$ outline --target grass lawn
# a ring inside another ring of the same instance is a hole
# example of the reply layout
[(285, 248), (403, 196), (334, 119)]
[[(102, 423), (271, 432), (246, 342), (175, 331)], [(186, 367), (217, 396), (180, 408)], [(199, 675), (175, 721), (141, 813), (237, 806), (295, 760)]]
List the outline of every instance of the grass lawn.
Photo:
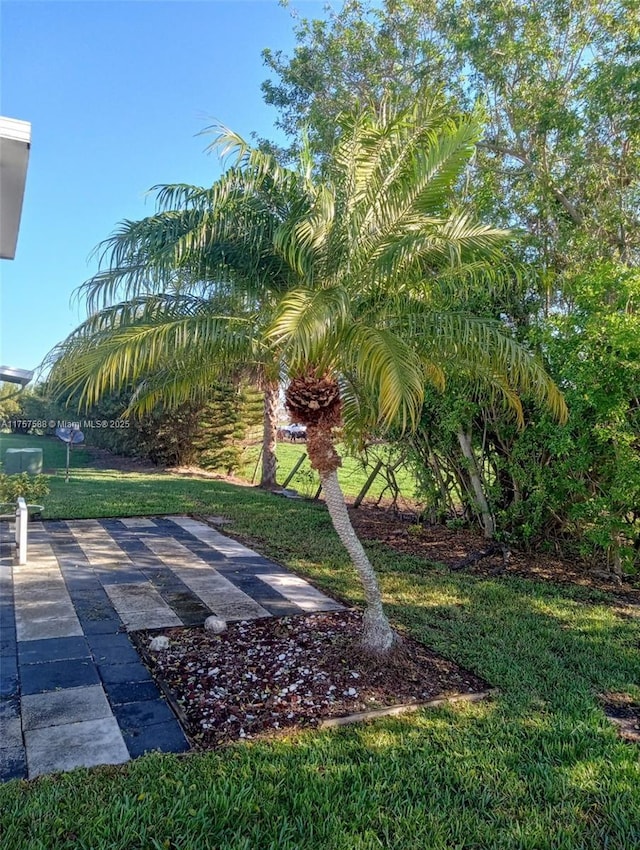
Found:
[[(64, 483), (66, 460), (66, 446), (58, 438), (0, 433), (0, 463), (4, 461), (4, 452), (9, 448), (43, 447), (44, 470), (56, 470), (56, 474), (50, 477), (51, 495), (47, 500), (47, 516), (51, 518), (64, 516), (62, 505), (67, 497), (73, 505), (83, 501), (85, 492), (92, 498), (93, 490), (82, 487), (88, 473), (92, 481), (97, 471), (89, 468), (89, 451), (82, 445), (73, 448), (69, 459), (73, 486)], [(319, 479), (317, 474), (310, 466), (304, 443), (277, 443), (278, 479), (282, 484), (304, 454), (305, 459), (288, 485), (305, 497), (312, 498), (318, 489)], [(354, 500), (365, 483), (372, 468), (365, 470), (356, 459), (345, 456), (338, 475), (346, 496)], [(177, 498), (186, 498), (185, 507), (173, 507), (174, 511), (198, 509), (190, 503), (189, 488), (185, 490), (176, 486), (180, 476), (169, 477), (158, 471), (152, 489), (161, 493), (174, 493)], [(259, 458), (259, 446), (244, 450), (242, 466), (236, 474), (248, 482), (259, 481), (260, 469), (254, 477)], [(406, 501), (413, 502), (415, 495), (415, 481), (407, 470), (397, 470), (397, 481), (401, 495), (400, 506)], [(380, 472), (367, 494), (367, 501), (376, 501), (388, 482)], [(156, 505), (154, 496), (147, 510), (145, 497), (138, 507), (137, 513), (152, 513), (171, 509)], [(120, 508), (109, 500), (108, 504), (113, 513), (92, 513), (86, 516), (128, 515), (126, 506)], [(114, 470), (105, 470), (103, 480), (108, 492), (120, 475)], [(197, 487), (193, 498), (199, 501), (201, 488)], [(136, 476), (128, 476), (127, 480), (132, 484)], [(86, 515), (73, 513), (66, 517)], [(147, 488), (142, 487), (143, 498)], [(388, 489), (384, 496), (391, 495)], [(159, 479), (166, 483), (158, 484)]]
[[(366, 470), (355, 458), (345, 455), (339, 446), (343, 459), (342, 467), (338, 471), (339, 479), (344, 492), (349, 497), (354, 498), (359, 494), (375, 464), (373, 459)], [(277, 442), (276, 451), (278, 466), (278, 480), (283, 483), (302, 455), (306, 455), (306, 445), (302, 443)], [(307, 456), (304, 461), (292, 479), (288, 486), (297, 490), (306, 497), (312, 498), (318, 489), (319, 477), (311, 467)], [(246, 449), (243, 453), (243, 462), (238, 472), (238, 476), (249, 481), (254, 480), (259, 481), (260, 469), (256, 471), (260, 448), (255, 446)], [(413, 501), (415, 497), (416, 483), (414, 478), (407, 469), (401, 468), (395, 473), (402, 500)], [(376, 501), (388, 483), (381, 471), (372, 484), (366, 498), (370, 501)], [(385, 455), (385, 446), (379, 446), (374, 452), (376, 459)], [(383, 495), (387, 498), (392, 495), (388, 488)]]
[[(151, 754), (123, 766), (91, 769), (0, 786), (0, 845), (8, 850), (83, 848), (94, 850), (300, 850), (396, 850), (635, 850), (640, 847), (640, 764), (638, 747), (620, 741), (598, 705), (598, 693), (626, 691), (640, 699), (640, 620), (621, 617), (597, 591), (508, 577), (488, 580), (457, 573), (374, 545), (367, 547), (379, 572), (386, 607), (396, 626), (490, 681), (501, 690), (492, 702), (452, 706), (335, 731), (303, 733), (292, 739), (234, 745), (220, 751), (182, 756)], [(189, 511), (222, 514), (234, 520), (228, 531), (313, 580), (317, 585), (356, 604), (362, 601), (359, 587), (321, 504), (292, 501), (212, 480), (129, 474), (78, 467), (67, 485), (59, 475), (54, 478), (45, 516), (71, 517)]]

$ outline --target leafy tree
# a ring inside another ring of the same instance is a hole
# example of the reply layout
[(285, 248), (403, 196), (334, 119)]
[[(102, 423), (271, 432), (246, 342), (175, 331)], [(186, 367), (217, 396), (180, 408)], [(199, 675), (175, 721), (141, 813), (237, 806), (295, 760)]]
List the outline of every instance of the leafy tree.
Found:
[[(476, 148), (473, 170), (466, 173), (464, 186), (480, 214), (524, 235), (513, 249), (527, 269), (518, 288), (489, 295), (482, 286), (459, 291), (459, 307), (487, 317), (507, 319), (522, 342), (534, 348), (542, 343), (541, 316), (549, 315), (548, 334), (557, 333), (557, 314), (565, 316), (567, 324), (557, 341), (564, 340), (578, 301), (571, 295), (577, 276), (603, 278), (599, 263), (607, 261), (609, 281), (619, 283), (625, 296), (623, 268), (637, 266), (640, 256), (640, 112), (637, 107), (640, 75), (640, 6), (633, 0), (596, 0), (487, 3), (476, 0), (390, 0), (376, 5), (350, 1), (325, 21), (302, 21), (298, 28), (298, 43), (292, 57), (266, 52), (266, 62), (278, 79), (264, 86), (266, 100), (279, 108), (280, 124), (294, 140), (305, 122), (311, 122), (311, 137), (320, 150), (329, 150), (342, 104), (375, 101), (381, 113), (390, 102), (410, 104), (425, 82), (438, 92), (451, 114), (483, 102), (487, 127)], [(548, 445), (520, 453), (520, 448), (535, 437), (531, 428), (520, 435), (492, 399), (465, 380), (449, 380), (446, 404), (437, 395), (427, 401), (420, 428), (410, 441), (422, 463), (421, 473), (433, 497), (435, 515), (455, 514), (461, 498), (466, 516), (479, 514), (486, 531), (497, 521), (502, 531), (541, 540), (551, 516), (540, 501), (542, 489), (523, 484), (537, 475), (533, 458), (544, 457), (548, 473), (557, 468), (554, 453), (562, 448), (554, 426), (537, 426), (536, 442), (546, 433)], [(567, 383), (576, 413), (570, 426), (583, 448), (585, 465), (603, 474), (590, 485), (605, 494), (612, 480), (601, 460), (591, 418), (582, 415), (582, 400), (591, 390), (591, 378), (573, 357), (557, 358), (557, 348), (545, 337), (552, 375)], [(562, 526), (584, 543), (599, 535), (585, 535), (589, 523), (572, 519), (574, 513), (597, 503), (585, 497), (576, 508), (571, 499), (551, 499)], [(594, 322), (619, 321), (611, 292), (601, 308), (593, 301)], [(616, 385), (620, 373), (614, 358), (597, 361), (610, 372), (605, 380)], [(618, 502), (616, 524), (628, 528), (625, 499)], [(601, 532), (594, 553), (609, 548), (607, 533)], [(583, 302), (575, 325), (586, 322)], [(484, 493), (486, 506), (480, 510), (477, 499)], [(569, 363), (576, 366), (572, 380), (568, 375)]]
[(640, 8), (634, 0), (582, 0), (569, 4), (561, 0), (510, 0), (504, 3), (488, 3), (483, 0), (386, 0), (379, 6), (352, 0), (324, 21), (302, 19), (297, 29), (298, 43), (290, 60), (280, 52), (264, 51), (265, 62), (279, 80), (264, 82), (265, 100), (279, 109), (279, 125), (294, 137), (307, 125), (319, 150), (330, 151), (338, 115), (351, 105), (374, 103), (383, 111), (390, 100), (407, 106), (426, 85), (441, 91), (454, 110), (466, 109), (481, 99), (487, 112), (487, 130), (478, 147), (475, 201), (497, 221), (526, 230), (546, 268), (556, 271), (596, 258), (617, 259), (626, 264), (637, 262), (639, 248), (640, 113), (637, 107), (640, 73)]
[(0, 423), (8, 423), (0, 427), (9, 427), (9, 423), (15, 420), (17, 415), (20, 410), (20, 403), (18, 399), (19, 391), (15, 384), (11, 384), (0, 381)]
[[(543, 416), (531, 429), (515, 438), (510, 461), (511, 472), (527, 500), (512, 506), (506, 518), (526, 536), (559, 540), (568, 536), (579, 545), (582, 555), (604, 554), (608, 570), (618, 575), (639, 565), (640, 529), (640, 273), (601, 266), (586, 274), (576, 276), (566, 289), (572, 310), (558, 310), (538, 331), (550, 365), (563, 388), (571, 411), (567, 427), (560, 430)], [(541, 459), (535, 466), (529, 461), (532, 456)]]

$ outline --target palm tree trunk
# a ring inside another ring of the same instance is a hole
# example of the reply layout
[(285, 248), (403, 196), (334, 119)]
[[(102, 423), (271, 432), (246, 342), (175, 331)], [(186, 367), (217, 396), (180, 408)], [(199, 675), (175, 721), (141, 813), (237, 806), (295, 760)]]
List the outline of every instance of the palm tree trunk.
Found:
[(277, 472), (276, 446), (277, 436), (277, 415), (279, 396), (279, 383), (275, 381), (266, 381), (263, 388), (264, 395), (263, 439), (262, 450), (262, 466), (260, 487), (264, 489), (274, 489), (278, 486), (276, 476)]
[(364, 613), (362, 645), (369, 652), (380, 655), (387, 652), (394, 645), (395, 637), (388, 620), (383, 610), (380, 591), (374, 570), (351, 523), (342, 491), (339, 484), (336, 470), (321, 473), (322, 488), (327, 507), (335, 529), (347, 551), (357, 572), (364, 590), (367, 606)]

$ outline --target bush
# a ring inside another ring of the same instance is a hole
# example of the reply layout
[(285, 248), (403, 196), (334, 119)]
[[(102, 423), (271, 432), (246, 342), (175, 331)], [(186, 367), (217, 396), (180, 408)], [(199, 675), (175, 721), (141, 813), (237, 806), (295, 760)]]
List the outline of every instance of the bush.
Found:
[(45, 476), (33, 476), (28, 473), (24, 473), (8, 475), (0, 472), (0, 502), (11, 503), (16, 501), (19, 497), (23, 497), (27, 503), (32, 504), (49, 494), (50, 490)]

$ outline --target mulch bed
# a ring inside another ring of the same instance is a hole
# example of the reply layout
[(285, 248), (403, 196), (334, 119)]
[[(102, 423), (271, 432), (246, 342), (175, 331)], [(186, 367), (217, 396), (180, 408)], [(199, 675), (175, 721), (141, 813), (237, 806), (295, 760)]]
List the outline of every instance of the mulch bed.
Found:
[[(451, 529), (443, 525), (417, 525), (415, 521), (404, 519), (387, 509), (367, 506), (349, 510), (353, 525), (361, 539), (376, 541), (397, 551), (423, 558), (427, 562), (443, 564), (453, 569), (470, 556), (487, 548), (487, 540), (477, 531), (466, 529)], [(606, 592), (612, 595), (612, 602), (633, 605), (640, 605), (640, 586), (637, 578), (621, 583), (603, 576), (603, 569), (594, 570), (587, 563), (540, 551), (524, 552), (513, 549), (507, 565), (499, 552), (465, 568), (464, 573), (482, 578), (491, 578), (503, 575), (514, 575), (533, 580), (541, 580), (561, 584), (573, 584)]]
[(625, 740), (636, 743), (640, 743), (640, 703), (636, 701), (627, 693), (607, 693), (600, 696), (600, 701), (607, 717), (617, 726), (620, 736)]
[(258, 738), (321, 725), (323, 720), (409, 703), (424, 703), (436, 698), (485, 693), (491, 685), (408, 637), (403, 637), (382, 663), (358, 648), (362, 617), (358, 610), (229, 623), (227, 631), (215, 636), (199, 628), (174, 628), (161, 631), (170, 641), (169, 649), (150, 653), (149, 642), (159, 632), (137, 632), (134, 636), (143, 657), (180, 716), (186, 732), (195, 748), (206, 749), (235, 740)]

